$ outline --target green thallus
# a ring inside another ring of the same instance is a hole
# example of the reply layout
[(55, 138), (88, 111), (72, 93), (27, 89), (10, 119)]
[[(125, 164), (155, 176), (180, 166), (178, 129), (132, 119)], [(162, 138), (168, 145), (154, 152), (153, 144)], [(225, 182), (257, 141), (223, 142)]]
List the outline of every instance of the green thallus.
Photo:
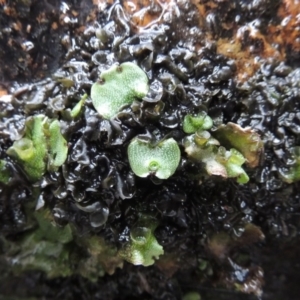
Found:
[(194, 133), (199, 130), (206, 130), (211, 129), (212, 125), (213, 127), (213, 122), (211, 118), (205, 113), (207, 112), (200, 112), (199, 114), (193, 115), (187, 115), (184, 117), (183, 124), (183, 131), (186, 133)]
[(166, 179), (174, 174), (179, 164), (181, 155), (179, 147), (176, 141), (172, 138), (167, 139), (160, 142), (153, 147), (150, 142), (148, 142), (141, 140), (136, 137), (130, 143), (128, 147), (128, 156), (130, 165), (133, 171), (137, 176), (142, 177), (146, 177), (151, 174), (155, 175), (158, 179)]
[(206, 171), (208, 175), (215, 175), (220, 176), (224, 178), (237, 178), (237, 183), (248, 183), (249, 178), (241, 166), (246, 160), (240, 152), (233, 148), (228, 151), (223, 147), (219, 146), (219, 142), (215, 139), (211, 137), (210, 133), (206, 131), (202, 132), (198, 132), (185, 138), (184, 143), (185, 150), (189, 157), (194, 160), (203, 163)]
[(60, 124), (58, 120), (49, 120), (45, 115), (39, 115), (27, 118), (26, 123), (25, 133), (23, 138), (14, 142), (12, 146), (7, 150), (7, 154), (17, 159), (22, 164), (25, 171), (30, 180), (35, 181), (39, 180), (47, 170), (50, 171), (56, 171), (66, 160), (68, 150), (67, 143), (60, 131)]
[[(182, 126), (184, 132), (188, 134), (193, 134), (184, 139), (185, 150), (190, 157), (205, 164), (206, 171), (210, 175), (218, 175), (225, 178), (230, 177), (236, 177), (239, 183), (246, 183), (249, 179), (247, 175), (241, 166), (246, 161), (251, 168), (257, 165), (259, 155), (262, 150), (262, 143), (258, 135), (250, 129), (244, 129), (235, 124), (231, 123), (221, 126), (214, 131), (214, 139), (208, 131), (212, 128), (213, 122), (206, 112), (201, 112), (193, 115), (188, 114), (184, 118)], [(147, 75), (135, 63), (127, 62), (119, 66), (115, 65), (101, 74), (99, 81), (93, 84), (91, 91), (91, 96), (94, 107), (103, 118), (109, 119), (115, 117), (124, 106), (129, 105), (136, 99), (140, 99), (147, 95), (149, 88)], [(174, 174), (179, 164), (181, 156), (180, 150), (176, 141), (172, 138), (166, 139), (154, 146), (150, 143), (136, 137), (130, 143), (128, 147), (128, 157), (130, 165), (134, 173), (140, 177), (146, 177), (149, 175), (154, 175), (160, 179), (166, 179)], [(220, 140), (222, 145), (226, 146), (229, 151), (220, 146)]]
[(125, 62), (119, 66), (115, 65), (109, 69), (102, 72), (98, 81), (92, 85), (91, 92), (91, 96), (94, 107), (103, 118), (108, 119), (113, 118), (124, 106), (132, 104), (135, 99), (140, 99), (146, 96), (149, 89), (148, 78), (144, 71), (135, 64), (131, 62)]
[(124, 245), (124, 246), (119, 252), (120, 257), (135, 265), (149, 266), (154, 264), (154, 258), (158, 259), (159, 256), (164, 254), (163, 246), (159, 245), (154, 235), (154, 231), (157, 225), (155, 219), (147, 216), (141, 216), (138, 221), (135, 227), (131, 229), (130, 236), (130, 241)]

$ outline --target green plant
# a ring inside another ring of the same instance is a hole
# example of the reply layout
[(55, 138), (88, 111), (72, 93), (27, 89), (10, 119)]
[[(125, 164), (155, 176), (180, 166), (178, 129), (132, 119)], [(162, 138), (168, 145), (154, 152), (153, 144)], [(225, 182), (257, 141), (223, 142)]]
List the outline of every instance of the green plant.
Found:
[(115, 273), (116, 268), (123, 268), (123, 259), (119, 256), (117, 251), (117, 247), (112, 245), (108, 244), (103, 237), (93, 235), (91, 236), (84, 236), (79, 239), (77, 239), (77, 243), (82, 249), (86, 249), (87, 254), (84, 258), (80, 259), (78, 266), (78, 273), (92, 281), (96, 282), (100, 276), (102, 276), (106, 273), (111, 275)]
[(240, 152), (233, 148), (228, 151), (223, 147), (219, 146), (219, 142), (215, 139), (211, 137), (210, 133), (206, 131), (198, 132), (185, 138), (183, 143), (184, 143), (185, 150), (190, 158), (203, 164), (208, 175), (216, 175), (220, 176), (224, 178), (237, 178), (237, 183), (247, 183), (249, 179), (246, 173), (241, 166), (245, 162), (245, 158)]
[(237, 124), (229, 122), (218, 127), (213, 133), (214, 137), (219, 141), (221, 145), (225, 146), (227, 148), (234, 148), (243, 154), (246, 160), (247, 165), (252, 168), (258, 166), (261, 155), (263, 151), (263, 142), (260, 137), (259, 134), (249, 127), (243, 128)]
[(115, 116), (124, 106), (129, 105), (136, 99), (144, 98), (149, 90), (148, 78), (144, 71), (135, 64), (131, 62), (126, 62), (119, 66), (115, 65), (101, 74), (99, 80), (91, 86), (91, 96), (94, 107), (103, 118), (109, 119)]
[(164, 254), (163, 246), (159, 245), (154, 235), (154, 231), (157, 225), (154, 219), (150, 217), (142, 216), (138, 221), (135, 227), (131, 229), (130, 236), (130, 240), (119, 252), (120, 257), (133, 264), (138, 265), (149, 266), (154, 264), (154, 258), (158, 258), (159, 256)]
[(153, 145), (149, 142), (142, 140), (137, 137), (133, 139), (130, 143), (128, 147), (128, 156), (130, 165), (133, 171), (137, 176), (142, 177), (146, 177), (151, 174), (155, 175), (158, 179), (166, 179), (173, 175), (177, 168), (179, 164), (181, 155), (179, 147), (176, 141), (172, 138), (167, 139), (159, 142), (155, 145)]
[(87, 94), (84, 94), (79, 102), (75, 105), (73, 109), (71, 110), (70, 115), (72, 118), (76, 118), (80, 113), (85, 102), (88, 96)]
[(213, 125), (213, 122), (211, 118), (203, 111), (196, 115), (189, 115), (189, 114), (184, 117), (183, 124), (183, 131), (186, 133), (194, 133), (199, 130), (206, 130), (210, 129)]
[(7, 154), (17, 159), (22, 165), (30, 180), (36, 181), (42, 177), (46, 170), (54, 171), (63, 164), (66, 159), (68, 150), (67, 143), (60, 131), (60, 124), (58, 120), (54, 120), (52, 121), (43, 115), (39, 115), (27, 118), (24, 137), (14, 142), (12, 146), (7, 150)]
[(226, 178), (236, 178), (238, 183), (243, 184), (249, 182), (249, 177), (241, 166), (245, 163), (252, 168), (258, 165), (263, 149), (263, 143), (258, 134), (250, 128), (243, 128), (236, 124), (230, 122), (225, 125), (221, 125), (217, 128), (209, 132), (204, 129), (211, 129), (213, 125), (212, 119), (204, 113), (200, 113), (196, 116), (186, 115), (183, 122), (183, 130), (187, 133), (195, 133), (184, 138), (183, 142), (187, 155), (193, 160), (203, 164), (206, 171), (207, 175), (217, 175)]
[(201, 296), (200, 295), (198, 292), (189, 292), (183, 296), (182, 300), (201, 300)]
[(39, 226), (37, 229), (25, 232), (17, 241), (11, 242), (7, 241), (11, 250), (7, 255), (7, 260), (11, 267), (13, 272), (18, 274), (24, 271), (37, 270), (45, 272), (49, 278), (70, 276), (73, 272), (70, 262), (70, 252), (68, 246), (73, 239), (73, 237), (70, 225), (66, 225), (63, 229), (53, 224), (52, 216), (50, 210), (43, 210), (35, 211), (34, 216)]
[(42, 271), (46, 273), (48, 278), (65, 277), (74, 274), (78, 274), (95, 282), (106, 273), (113, 274), (116, 268), (123, 268), (123, 259), (118, 255), (116, 247), (108, 244), (103, 238), (95, 235), (88, 235), (77, 238), (73, 233), (74, 228), (69, 224), (62, 227), (56, 224), (49, 209), (42, 208), (36, 211), (29, 218), (30, 228), (17, 238), (12, 241), (4, 238), (0, 241), (5, 244), (8, 250), (6, 260), (11, 267), (12, 272), (18, 274), (27, 271)]

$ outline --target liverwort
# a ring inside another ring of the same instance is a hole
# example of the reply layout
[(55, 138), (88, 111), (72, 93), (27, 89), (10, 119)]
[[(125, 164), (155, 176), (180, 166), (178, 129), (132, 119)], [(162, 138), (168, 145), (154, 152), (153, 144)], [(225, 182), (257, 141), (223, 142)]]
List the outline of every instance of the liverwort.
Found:
[(197, 131), (202, 130), (206, 130), (210, 129), (213, 125), (213, 121), (212, 120), (206, 113), (207, 112), (200, 112), (199, 114), (195, 115), (189, 115), (189, 114), (184, 117), (183, 124), (183, 131), (186, 133), (194, 133)]
[(115, 116), (124, 106), (132, 104), (135, 99), (140, 99), (147, 95), (149, 89), (148, 78), (144, 71), (134, 63), (130, 62), (126, 62), (118, 66), (119, 65), (115, 65), (101, 74), (99, 80), (91, 86), (91, 96), (94, 107), (103, 118), (109, 119)]
[(167, 139), (160, 142), (153, 146), (150, 142), (146, 142), (146, 141), (135, 138), (130, 143), (128, 147), (128, 157), (130, 165), (133, 171), (137, 176), (142, 177), (146, 177), (151, 174), (155, 175), (158, 179), (166, 179), (175, 173), (180, 161), (181, 155), (179, 147), (176, 141), (172, 138)]
[(37, 115), (26, 119), (26, 127), (24, 136), (19, 140), (15, 141), (11, 147), (7, 150), (7, 154), (16, 159), (22, 166), (29, 179), (34, 182), (40, 179), (46, 171), (54, 171), (64, 163), (66, 159), (68, 150), (67, 143), (60, 131), (60, 124), (58, 120), (51, 121), (45, 115)]
[(157, 241), (154, 235), (154, 231), (157, 225), (154, 219), (150, 217), (146, 216), (141, 216), (138, 221), (135, 227), (131, 229), (130, 234), (130, 241), (124, 245), (124, 246), (119, 252), (119, 256), (132, 264), (137, 265), (149, 266), (154, 264), (154, 258), (158, 258), (159, 256), (164, 254), (163, 248)]

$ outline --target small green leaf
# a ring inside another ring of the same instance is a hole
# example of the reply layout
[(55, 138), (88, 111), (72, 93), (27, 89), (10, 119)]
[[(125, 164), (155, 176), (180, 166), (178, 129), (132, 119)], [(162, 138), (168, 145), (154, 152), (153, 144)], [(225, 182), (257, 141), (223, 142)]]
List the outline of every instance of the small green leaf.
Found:
[(20, 159), (24, 161), (27, 161), (33, 158), (35, 154), (35, 151), (34, 146), (32, 140), (31, 140), (27, 138), (22, 138), (21, 140), (15, 141), (14, 146), (14, 150)]
[(137, 226), (132, 229), (130, 235), (130, 241), (120, 250), (119, 254), (122, 258), (135, 265), (149, 266), (154, 264), (154, 258), (158, 259), (159, 256), (164, 254), (163, 246), (159, 245), (154, 235), (154, 231), (156, 227), (156, 225), (151, 218), (142, 217), (142, 221), (138, 222)]
[(73, 237), (70, 225), (69, 224), (62, 228), (55, 225), (52, 219), (52, 216), (50, 211), (46, 209), (43, 210), (36, 211), (35, 210), (34, 215), (39, 225), (40, 231), (39, 236), (40, 234), (40, 238), (42, 238), (48, 241), (61, 243), (64, 244), (68, 243), (73, 240)]
[(260, 137), (258, 133), (257, 133), (252, 129), (250, 127), (244, 128), (236, 124), (230, 122), (225, 125), (222, 125), (217, 128), (217, 130), (212, 133), (215, 138), (223, 145), (228, 149), (231, 148), (237, 149), (246, 159), (246, 163), (249, 167), (253, 168), (259, 165), (260, 158), (263, 151), (263, 142)]
[(155, 146), (153, 146), (148, 142), (140, 140), (137, 137), (130, 142), (130, 144), (128, 147), (128, 156), (130, 165), (133, 171), (137, 176), (142, 177), (146, 177), (151, 174), (153, 174), (157, 177), (161, 179), (166, 179), (174, 174), (179, 164), (181, 155), (179, 147), (177, 143), (173, 138), (167, 139), (159, 143)]
[(235, 149), (230, 149), (230, 151), (226, 151), (226, 160), (224, 164), (226, 168), (228, 178), (237, 178), (237, 182), (243, 184), (247, 183), (249, 181), (249, 177), (241, 166), (246, 161), (244, 157), (240, 152)]
[(76, 104), (74, 108), (72, 109), (70, 114), (72, 118), (76, 118), (80, 113), (83, 106), (88, 96), (87, 94), (84, 94), (80, 101)]
[(41, 271), (45, 272), (48, 278), (71, 276), (74, 271), (71, 264), (70, 265), (69, 251), (68, 247), (56, 241), (52, 242), (47, 240), (41, 239), (40, 229), (38, 229), (24, 234), (22, 238), (10, 244), (11, 248), (16, 252), (12, 252), (12, 257), (8, 252), (7, 261), (11, 266), (11, 270), (16, 274), (22, 273), (28, 271)]
[(220, 176), (224, 178), (237, 178), (237, 182), (243, 184), (249, 182), (249, 177), (241, 166), (245, 162), (245, 158), (240, 152), (235, 149), (231, 149), (228, 152), (224, 147), (216, 145), (219, 142), (209, 136), (211, 135), (206, 134), (199, 137), (198, 133), (185, 137), (184, 142), (185, 150), (189, 157), (203, 164), (208, 175), (215, 175)]
[(144, 71), (135, 64), (127, 61), (119, 66), (115, 65), (100, 74), (100, 80), (92, 85), (91, 92), (91, 96), (94, 107), (103, 118), (108, 119), (113, 117), (126, 105), (130, 105), (137, 98), (143, 98), (147, 93), (149, 89), (148, 78)]
[(49, 172), (55, 170), (64, 163), (67, 156), (67, 152), (68, 150), (66, 141), (61, 134), (59, 122), (58, 120), (51, 122), (48, 118), (43, 115), (39, 115), (27, 118), (25, 133), (23, 138), (14, 142), (12, 146), (7, 150), (7, 154), (17, 159), (22, 165), (30, 180), (35, 181), (39, 180), (47, 170), (47, 164)]
[(194, 133), (199, 130), (205, 130), (209, 129), (213, 126), (213, 122), (211, 118), (205, 113), (207, 112), (201, 112), (198, 114), (193, 116), (191, 115), (186, 115), (184, 118), (183, 125), (183, 129), (185, 133)]
[(7, 150), (7, 154), (15, 158), (20, 161), (23, 165), (25, 171), (28, 176), (32, 181), (36, 181), (42, 177), (46, 170), (46, 163), (45, 163), (47, 152), (47, 147), (46, 138), (44, 134), (44, 125), (47, 120), (44, 115), (37, 115), (39, 116), (29, 117), (26, 121), (26, 125), (25, 136), (21, 140), (15, 141), (13, 145)]
[(55, 170), (62, 165), (65, 161), (67, 157), (68, 149), (67, 142), (62, 135), (60, 129), (60, 124), (58, 120), (55, 120), (50, 124), (49, 129), (50, 136), (49, 139), (49, 152), (48, 170)]

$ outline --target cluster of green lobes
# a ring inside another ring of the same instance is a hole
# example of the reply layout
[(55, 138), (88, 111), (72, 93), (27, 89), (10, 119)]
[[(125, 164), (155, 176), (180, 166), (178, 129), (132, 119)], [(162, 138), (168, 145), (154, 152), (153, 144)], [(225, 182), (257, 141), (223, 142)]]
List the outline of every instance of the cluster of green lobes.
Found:
[[(229, 123), (212, 130), (213, 121), (204, 111), (194, 115), (188, 114), (184, 117), (182, 128), (186, 135), (182, 142), (183, 147), (189, 158), (204, 165), (207, 175), (216, 175), (226, 178), (236, 178), (238, 183), (246, 183), (249, 179), (242, 166), (246, 161), (252, 168), (257, 165), (259, 153), (262, 149), (262, 143), (258, 135), (250, 129), (244, 129), (233, 123)], [(42, 114), (27, 118), (24, 137), (16, 142), (8, 149), (7, 153), (21, 163), (29, 179), (34, 182), (40, 179), (46, 171), (55, 171), (66, 161), (68, 150), (67, 143), (60, 130), (60, 124), (58, 120), (51, 120)], [(135, 63), (127, 62), (120, 65), (115, 65), (101, 74), (99, 80), (92, 85), (91, 92), (92, 103), (99, 114), (105, 119), (109, 120), (117, 116), (121, 109), (132, 104), (134, 100), (141, 99), (146, 96), (149, 90), (148, 76)], [(167, 179), (174, 174), (181, 160), (181, 151), (176, 141), (172, 138), (165, 138), (159, 141), (148, 141), (137, 135), (130, 143), (127, 150), (130, 167), (137, 176), (142, 177), (155, 176), (160, 179)], [(154, 259), (165, 253), (162, 246), (158, 244), (154, 234), (156, 223), (154, 219), (148, 216), (141, 216), (131, 231), (130, 239), (117, 254), (120, 259), (124, 259), (136, 265), (148, 266), (154, 264)], [(5, 161), (0, 160), (1, 182), (8, 183), (10, 174)], [(75, 119), (80, 113), (87, 96), (86, 94), (73, 109), (69, 115)]]
[[(100, 76), (99, 81), (93, 84), (91, 91), (91, 96), (94, 107), (103, 118), (108, 119), (114, 118), (122, 108), (127, 105), (131, 105), (135, 99), (142, 99), (148, 93), (149, 87), (148, 78), (144, 71), (135, 64), (130, 62), (126, 62), (118, 66), (116, 65), (105, 71)], [(130, 165), (134, 173), (140, 177), (146, 177), (153, 173), (157, 178), (166, 179), (173, 175), (179, 165), (180, 159), (180, 150), (175, 140), (171, 138), (163, 141), (154, 146), (135, 137), (131, 142), (128, 148), (128, 156)]]
[(25, 126), (25, 135), (19, 140), (15, 141), (11, 147), (7, 150), (7, 154), (21, 163), (25, 172), (30, 180), (34, 182), (40, 179), (46, 171), (56, 171), (66, 160), (68, 151), (67, 142), (61, 133), (59, 120), (51, 120), (43, 115), (38, 115), (27, 118)]
[(154, 219), (148, 216), (140, 216), (140, 217), (135, 227), (131, 229), (130, 236), (130, 240), (119, 252), (119, 256), (131, 263), (137, 265), (149, 266), (154, 264), (154, 258), (158, 258), (159, 256), (165, 254), (162, 246), (158, 244), (154, 234), (154, 231), (157, 225)]
[[(211, 129), (213, 125), (212, 119), (203, 111), (198, 114), (185, 116), (182, 126), (183, 131), (188, 135), (183, 142), (186, 152), (191, 159), (205, 164), (207, 175), (217, 175), (226, 178), (237, 178), (238, 183), (246, 183), (249, 179), (247, 175), (241, 166), (248, 158), (243, 157), (243, 152), (237, 151), (235, 146), (228, 151), (223, 147), (221, 147), (219, 141), (211, 137), (207, 130)], [(135, 99), (141, 99), (148, 93), (149, 87), (147, 75), (135, 63), (127, 62), (120, 65), (115, 65), (101, 74), (99, 80), (91, 87), (91, 96), (94, 107), (103, 118), (108, 119), (114, 118), (123, 107), (132, 104)], [(152, 143), (136, 136), (130, 143), (128, 147), (128, 155), (129, 163), (133, 172), (140, 177), (145, 177), (153, 175), (160, 179), (167, 179), (174, 174), (180, 162), (181, 156), (181, 152), (177, 143), (173, 138), (165, 139), (156, 143)], [(229, 138), (234, 132), (229, 130), (229, 134), (225, 132)], [(243, 143), (243, 139), (239, 142)]]
[[(219, 140), (211, 136), (210, 130), (213, 126), (213, 121), (204, 111), (194, 115), (186, 115), (183, 121), (182, 128), (187, 135), (183, 141), (183, 145), (189, 158), (205, 165), (206, 173), (210, 175), (217, 175), (226, 178), (236, 178), (238, 183), (246, 183), (249, 179), (241, 165), (248, 161), (255, 165), (255, 160), (262, 148), (262, 144), (253, 131), (245, 130), (230, 123), (224, 127), (216, 129), (216, 134), (229, 145), (235, 144), (235, 148), (228, 150), (220, 144)], [(93, 84), (91, 91), (91, 96), (94, 107), (103, 118), (108, 119), (114, 118), (123, 107), (132, 104), (135, 99), (142, 99), (148, 92), (149, 88), (147, 75), (134, 63), (127, 62), (118, 66), (114, 66), (101, 74), (99, 81)], [(172, 138), (165, 138), (157, 142), (147, 141), (142, 136), (137, 136), (130, 141), (127, 151), (130, 167), (137, 176), (142, 177), (155, 176), (160, 179), (167, 179), (174, 174), (180, 162), (181, 152), (177, 142)], [(130, 239), (118, 253), (120, 257), (136, 265), (148, 266), (153, 264), (155, 259), (164, 253), (163, 248), (158, 243), (154, 235), (155, 226), (152, 220), (143, 216), (131, 230)], [(231, 137), (236, 136), (237, 141)]]

